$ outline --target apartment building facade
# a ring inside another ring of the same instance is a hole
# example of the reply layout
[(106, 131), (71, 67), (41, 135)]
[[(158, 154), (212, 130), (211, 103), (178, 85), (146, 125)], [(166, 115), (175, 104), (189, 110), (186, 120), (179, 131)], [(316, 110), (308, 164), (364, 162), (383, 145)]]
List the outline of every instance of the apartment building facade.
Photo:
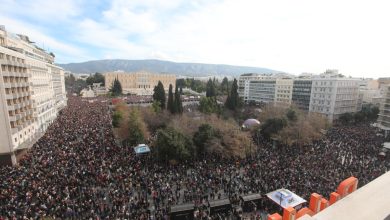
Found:
[(243, 74), (239, 77), (238, 84), (238, 90), (239, 96), (243, 98), (244, 102), (251, 102), (268, 103), (272, 103), (275, 101), (276, 83), (276, 78), (268, 75), (259, 74), (255, 74), (249, 73), (251, 74)]
[(0, 31), (1, 44), (0, 49), (0, 105), (0, 164), (17, 164), (16, 155), (21, 151), (32, 146), (40, 136), (42, 136), (52, 121), (56, 118), (58, 111), (66, 105), (66, 98), (63, 69), (54, 65), (54, 55), (50, 54), (36, 46), (30, 41), (27, 36), (17, 35), (7, 32), (2, 25)]
[(274, 101), (276, 105), (283, 105), (283, 106), (287, 105), (287, 106), (291, 105), (292, 99), (293, 84), (294, 80), (290, 78), (278, 78), (276, 79), (275, 90), (275, 99)]
[(390, 84), (386, 84), (388, 85), (383, 85), (383, 89), (382, 87), (384, 94), (380, 107), (380, 112), (377, 120), (380, 128), (385, 131), (385, 136), (388, 136), (390, 131)]
[(363, 96), (359, 91), (360, 79), (343, 77), (337, 70), (328, 70), (324, 73), (316, 76), (311, 75), (293, 79), (291, 78), (268, 75), (250, 74), (244, 74), (239, 77), (238, 91), (239, 96), (243, 98), (246, 103), (252, 101), (266, 103), (272, 103), (279, 106), (289, 106), (293, 103), (299, 108), (305, 111), (320, 113), (327, 117), (331, 121), (337, 119), (341, 114), (349, 112), (355, 112), (361, 109)]
[(312, 81), (312, 85), (309, 110), (311, 112), (321, 113), (331, 121), (338, 119), (341, 114), (349, 112), (355, 112), (359, 110), (359, 85), (360, 79), (341, 77), (338, 72), (332, 71), (333, 72), (328, 71), (316, 77), (313, 77)]
[(292, 99), (292, 103), (298, 107), (300, 109), (307, 112), (309, 111), (311, 94), (312, 82), (311, 78), (299, 78), (294, 80), (293, 84)]

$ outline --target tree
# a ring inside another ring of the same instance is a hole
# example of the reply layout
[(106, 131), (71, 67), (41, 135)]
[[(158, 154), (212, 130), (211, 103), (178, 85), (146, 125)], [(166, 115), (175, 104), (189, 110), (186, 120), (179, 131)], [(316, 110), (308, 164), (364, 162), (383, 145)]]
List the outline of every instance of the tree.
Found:
[(174, 98), (173, 93), (172, 89), (173, 90), (172, 84), (169, 85), (168, 99), (167, 106), (167, 110), (168, 110), (173, 114), (175, 113)]
[(288, 120), (293, 122), (297, 121), (297, 115), (295, 110), (291, 108), (289, 108), (286, 114), (286, 116), (288, 119)]
[(110, 89), (111, 94), (114, 96), (118, 96), (122, 94), (122, 87), (120, 81), (116, 78), (115, 78)]
[(366, 120), (367, 118), (365, 114), (361, 111), (357, 112), (353, 114), (353, 120), (356, 122), (354, 123), (358, 123)]
[(176, 79), (176, 86), (181, 87), (187, 87), (187, 83), (186, 79), (182, 78), (178, 79)]
[(135, 146), (144, 142), (144, 135), (145, 125), (143, 121), (141, 120), (139, 111), (137, 110), (139, 109), (133, 109), (130, 111), (129, 118), (129, 129), (128, 134), (129, 134), (127, 142), (131, 145), (129, 146)]
[(200, 99), (199, 106), (199, 111), (200, 111), (207, 114), (216, 113), (218, 113), (219, 109), (219, 107), (217, 103), (215, 98), (209, 97), (203, 97)]
[(178, 87), (175, 88), (174, 109), (175, 113), (177, 113), (181, 114), (183, 112), (183, 108), (180, 94), (178, 90)]
[(184, 87), (180, 86), (180, 95), (183, 95), (183, 88)]
[(82, 89), (87, 88), (87, 85), (85, 81), (81, 79), (77, 79), (74, 85), (71, 89), (71, 91), (76, 93), (79, 94), (80, 94), (81, 90), (84, 90)]
[(112, 116), (112, 123), (113, 127), (118, 128), (121, 120), (122, 118), (122, 114), (120, 112), (116, 111), (115, 111)]
[(238, 109), (241, 105), (241, 101), (239, 96), (238, 93), (238, 88), (237, 81), (238, 80), (234, 79), (230, 93), (227, 98), (226, 103), (225, 101), (225, 106), (229, 109), (234, 111)]
[(216, 95), (215, 87), (214, 82), (210, 79), (209, 79), (206, 86), (206, 97), (215, 97)]
[(354, 117), (355, 116), (351, 113), (347, 112), (348, 113), (344, 113), (340, 115), (338, 120), (343, 124), (345, 125), (351, 123), (353, 121)]
[(162, 160), (177, 160), (177, 161), (189, 159), (193, 156), (194, 152), (192, 140), (187, 136), (178, 131), (171, 127), (166, 127), (168, 128), (158, 130), (157, 134), (156, 149), (157, 147), (158, 157)]
[(86, 79), (86, 83), (89, 85), (92, 85), (94, 83), (101, 83), (103, 87), (105, 84), (105, 80), (104, 76), (100, 73), (96, 72), (95, 74), (90, 76)]
[(73, 86), (76, 80), (73, 74), (68, 75), (70, 76), (65, 77), (65, 84), (67, 88)]
[(153, 111), (156, 113), (160, 113), (162, 109), (161, 110), (161, 105), (159, 101), (153, 101), (152, 106)]
[(155, 101), (159, 101), (160, 103), (160, 107), (161, 109), (165, 109), (166, 101), (166, 99), (164, 87), (160, 80), (157, 85), (154, 89), (153, 100)]
[(273, 135), (276, 134), (284, 128), (287, 124), (286, 119), (284, 118), (269, 118), (261, 125), (261, 129), (260, 131), (262, 135), (268, 139)]
[(193, 138), (193, 142), (196, 147), (196, 151), (198, 158), (206, 152), (206, 144), (210, 141), (211, 141), (214, 136), (214, 130), (210, 124), (201, 124), (203, 125), (199, 126), (198, 131), (194, 134)]
[(377, 106), (370, 104), (369, 105), (365, 105), (363, 106), (361, 111), (360, 112), (364, 115), (365, 119), (365, 120), (374, 121), (376, 120), (378, 116), (379, 110), (378, 106)]
[(77, 79), (77, 81), (75, 77), (73, 74), (68, 75), (70, 76), (65, 77), (65, 86), (68, 92), (69, 91), (71, 93), (75, 93), (79, 94), (81, 90), (87, 87), (87, 85), (85, 81), (81, 79)]
[(220, 87), (221, 87), (220, 91), (221, 89), (222, 94), (227, 94), (229, 90), (228, 89), (228, 83), (229, 85), (228, 78), (226, 77), (224, 77), (222, 81)]

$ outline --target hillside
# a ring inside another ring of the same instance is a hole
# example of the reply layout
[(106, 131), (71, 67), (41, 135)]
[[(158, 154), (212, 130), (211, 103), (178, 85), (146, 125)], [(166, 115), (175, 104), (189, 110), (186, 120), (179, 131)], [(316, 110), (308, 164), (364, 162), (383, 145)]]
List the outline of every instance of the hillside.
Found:
[(193, 76), (197, 77), (214, 75), (215, 76), (221, 75), (222, 76), (237, 76), (243, 73), (276, 73), (277, 71), (265, 68), (257, 67), (238, 66), (219, 64), (186, 63), (180, 63), (158, 60), (133, 60), (114, 59), (110, 60), (96, 60), (79, 63), (57, 64), (67, 70), (76, 73), (91, 73), (100, 72), (102, 73), (112, 71), (121, 70), (129, 72), (144, 70), (159, 73), (163, 72), (186, 76)]

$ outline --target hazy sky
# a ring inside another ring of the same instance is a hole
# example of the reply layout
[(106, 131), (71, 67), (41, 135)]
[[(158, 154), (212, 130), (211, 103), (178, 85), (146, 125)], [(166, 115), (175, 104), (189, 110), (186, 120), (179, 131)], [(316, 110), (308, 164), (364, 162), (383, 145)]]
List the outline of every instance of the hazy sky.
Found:
[(58, 63), (78, 62), (96, 59), (111, 59), (115, 58), (134, 59), (159, 59), (183, 62), (217, 63), (265, 67), (296, 74), (304, 72), (319, 73), (328, 68), (335, 69), (346, 75), (378, 78), (390, 75), (390, 1), (369, 0), (365, 1), (355, 0), (190, 0), (115, 0), (108, 1), (81, 0), (0, 0), (0, 24), (5, 25), (7, 30), (28, 35), (37, 45), (54, 52)]

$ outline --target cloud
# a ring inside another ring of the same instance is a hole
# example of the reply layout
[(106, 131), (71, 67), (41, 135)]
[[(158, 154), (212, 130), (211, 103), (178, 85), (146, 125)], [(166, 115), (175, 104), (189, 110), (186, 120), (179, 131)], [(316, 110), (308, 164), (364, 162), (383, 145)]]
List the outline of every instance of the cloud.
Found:
[(73, 0), (63, 0), (59, 1), (43, 0), (25, 0), (21, 1), (9, 0), (4, 0), (1, 5), (0, 9), (0, 13), (6, 15), (17, 17), (26, 17), (30, 20), (39, 21), (45, 23), (60, 22), (64, 22), (71, 18), (81, 14), (82, 12), (82, 7), (83, 1)]
[[(384, 76), (390, 67), (390, 63), (386, 61), (390, 47), (390, 32), (386, 27), (390, 18), (390, 14), (386, 11), (389, 5), (386, 0), (378, 0), (370, 2), (359, 0), (346, 0), (342, 1), (332, 0), (323, 1), (301, 0), (277, 0), (273, 1), (257, 0), (133, 0), (116, 0), (108, 1), (99, 8), (86, 1), (66, 0), (58, 4), (49, 1), (39, 0), (38, 4), (45, 8), (41, 12), (32, 1), (17, 2), (6, 0), (8, 4), (0, 10), (0, 18), (10, 29), (15, 20), (20, 21), (16, 16), (22, 16), (22, 12), (9, 12), (18, 11), (16, 7), (30, 7), (34, 10), (27, 10), (27, 16), (41, 21), (33, 25), (23, 18), (23, 24), (16, 24), (18, 31), (31, 35), (37, 40), (41, 39), (50, 42), (65, 56), (64, 60), (78, 62), (90, 58), (98, 59), (107, 57), (136, 59), (155, 58), (186, 62), (222, 63), (268, 67), (293, 73), (310, 72), (318, 73), (328, 68), (338, 68), (342, 73), (358, 76)], [(52, 30), (56, 28), (63, 30), (61, 42)], [(50, 23), (61, 24), (64, 26), (51, 26)], [(89, 12), (84, 10), (87, 3)], [(25, 24), (28, 29), (22, 29)]]
[(62, 42), (52, 37), (51, 37), (44, 33), (45, 31), (39, 27), (20, 21), (0, 15), (0, 20), (6, 24), (6, 29), (11, 32), (26, 35), (30, 37), (30, 40), (34, 41), (38, 46), (43, 47), (55, 53), (57, 58), (59, 57), (64, 60), (69, 59), (70, 61), (73, 57), (77, 57), (80, 59), (88, 59), (90, 58), (85, 51), (76, 46), (73, 46), (64, 42)]

